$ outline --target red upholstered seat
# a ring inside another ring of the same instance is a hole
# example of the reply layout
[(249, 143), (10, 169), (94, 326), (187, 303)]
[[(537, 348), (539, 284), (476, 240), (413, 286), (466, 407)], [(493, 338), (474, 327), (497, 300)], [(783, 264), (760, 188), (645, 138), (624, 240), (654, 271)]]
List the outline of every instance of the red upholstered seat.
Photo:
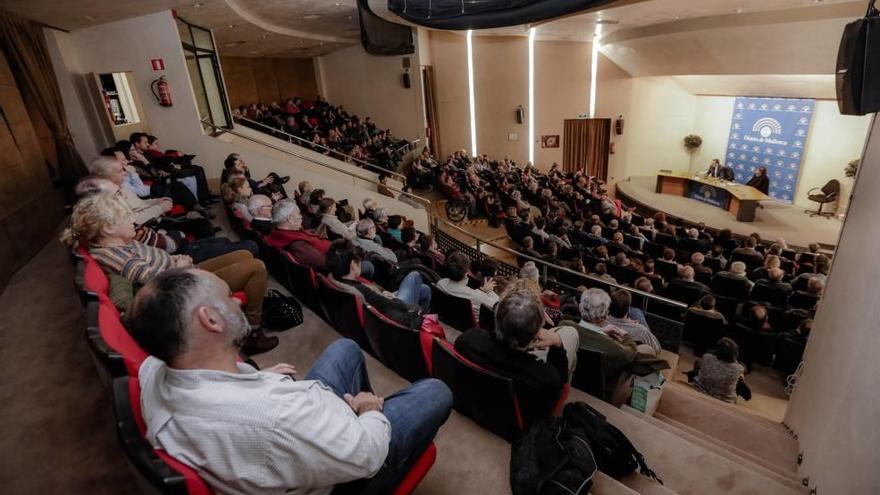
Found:
[(406, 476), (394, 491), (392, 495), (408, 495), (413, 492), (432, 467), (436, 459), (436, 446), (432, 442), (415, 463)]
[(129, 375), (136, 376), (138, 368), (148, 355), (134, 340), (122, 324), (118, 311), (113, 303), (104, 294), (99, 294), (100, 306), (98, 316), (98, 323), (101, 337), (111, 349), (117, 352), (123, 357)]

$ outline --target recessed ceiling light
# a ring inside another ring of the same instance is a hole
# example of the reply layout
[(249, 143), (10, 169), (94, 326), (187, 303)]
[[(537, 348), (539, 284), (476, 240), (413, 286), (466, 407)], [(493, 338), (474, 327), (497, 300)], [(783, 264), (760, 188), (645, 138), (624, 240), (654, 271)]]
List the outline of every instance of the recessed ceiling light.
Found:
[(736, 9), (735, 12), (737, 15), (742, 14), (743, 10), (740, 6), (739, 8)]
[(229, 24), (228, 27), (230, 29), (235, 29), (236, 25), (234, 24)]
[(620, 21), (619, 20), (611, 19), (600, 19), (596, 21), (596, 24), (609, 25), (615, 25), (620, 23)]
[(340, 7), (343, 5), (339, 2), (336, 2), (335, 5), (336, 7)]
[(192, 6), (195, 8), (200, 8), (204, 6), (206, 4), (202, 3), (196, 3)]
[(310, 14), (304, 15), (303, 18), (307, 20), (312, 20), (320, 18), (324, 16), (324, 14), (322, 13), (312, 13)]
[(261, 36), (262, 39), (267, 39), (269, 36), (269, 34), (264, 34), (262, 35)]

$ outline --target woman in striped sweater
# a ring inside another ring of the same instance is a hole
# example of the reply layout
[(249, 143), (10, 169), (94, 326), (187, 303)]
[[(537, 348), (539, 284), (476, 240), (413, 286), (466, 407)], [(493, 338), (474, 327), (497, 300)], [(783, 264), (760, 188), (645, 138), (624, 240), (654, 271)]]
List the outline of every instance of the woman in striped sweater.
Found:
[(111, 194), (102, 193), (83, 198), (75, 205), (71, 220), (71, 226), (62, 233), (62, 241), (72, 247), (79, 245), (82, 239), (88, 242), (89, 252), (106, 272), (120, 275), (133, 282), (136, 287), (142, 285), (159, 274), (174, 268), (196, 267), (213, 273), (225, 281), (232, 291), (244, 291), (248, 300), (244, 311), (252, 329), (243, 351), (249, 355), (265, 352), (277, 345), (279, 338), (266, 336), (260, 327), (263, 298), (267, 287), (267, 273), (263, 263), (246, 250), (235, 251), (194, 265), (189, 255), (170, 255), (166, 251), (135, 241), (135, 230), (131, 212), (123, 202)]

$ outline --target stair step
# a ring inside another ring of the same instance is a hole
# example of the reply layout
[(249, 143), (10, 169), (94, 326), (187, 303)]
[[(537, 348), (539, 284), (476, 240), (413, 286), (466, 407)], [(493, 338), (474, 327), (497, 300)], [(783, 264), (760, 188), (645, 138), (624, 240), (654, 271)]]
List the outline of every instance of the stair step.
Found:
[(776, 495), (803, 495), (803, 491), (794, 489), (743, 465), (732, 461), (706, 448), (688, 441), (680, 436), (640, 418), (633, 416), (611, 405), (577, 390), (572, 390), (568, 399), (586, 402), (607, 417), (610, 422), (620, 429), (645, 456), (647, 463), (663, 480), (667, 488), (682, 495), (700, 495), (719, 493), (730, 495), (750, 495), (770, 493)]
[(705, 448), (732, 461), (740, 464), (778, 482), (796, 490), (800, 490), (802, 486), (800, 481), (797, 477), (797, 473), (781, 473), (766, 466), (766, 462), (754, 456), (747, 452), (708, 436), (679, 423), (674, 425), (674, 420), (663, 418), (659, 414), (654, 417), (648, 416), (624, 404), (621, 409), (627, 413), (640, 418), (681, 437), (690, 442)]
[(753, 456), (777, 467), (783, 472), (797, 472), (798, 443), (788, 433), (782, 424), (766, 421), (762, 418), (756, 421), (756, 416), (735, 407), (707, 396), (703, 397), (695, 396), (700, 393), (692, 388), (689, 392), (671, 382), (664, 389), (657, 412), (668, 418), (739, 449), (748, 452)]
[(590, 491), (590, 495), (637, 495), (640, 493), (632, 489), (620, 482), (601, 472), (597, 472), (593, 478), (593, 485)]
[(763, 415), (735, 405), (718, 400), (699, 391), (692, 387), (689, 383), (680, 381), (671, 381), (666, 384), (677, 392), (688, 394), (689, 396), (723, 412), (736, 415), (742, 418), (747, 419), (756, 424), (764, 427), (772, 432), (781, 433), (787, 436), (788, 432), (785, 426), (780, 422), (769, 418)]

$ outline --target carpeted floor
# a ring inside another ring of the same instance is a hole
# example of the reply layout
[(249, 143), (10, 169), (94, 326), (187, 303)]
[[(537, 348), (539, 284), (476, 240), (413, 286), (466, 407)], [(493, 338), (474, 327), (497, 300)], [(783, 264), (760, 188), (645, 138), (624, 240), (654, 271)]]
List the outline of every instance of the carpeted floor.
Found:
[(0, 438), (0, 484), (6, 494), (117, 494), (131, 488), (133, 481), (116, 440), (110, 394), (99, 381), (84, 340), (81, 306), (73, 287), (73, 265), (62, 246), (52, 240), (35, 258), (16, 274), (0, 297), (0, 373), (4, 377), (0, 385), (0, 422), (3, 432)]

